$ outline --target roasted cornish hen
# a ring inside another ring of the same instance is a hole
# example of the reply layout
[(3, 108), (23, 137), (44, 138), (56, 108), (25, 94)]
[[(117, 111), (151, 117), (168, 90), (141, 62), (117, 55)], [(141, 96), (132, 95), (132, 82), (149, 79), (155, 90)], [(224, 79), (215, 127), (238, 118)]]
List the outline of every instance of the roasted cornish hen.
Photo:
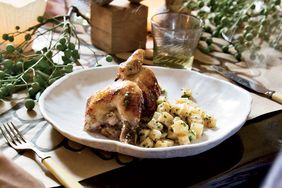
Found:
[(118, 70), (117, 78), (113, 84), (104, 89), (99, 91), (88, 99), (86, 107), (85, 120), (85, 130), (90, 131), (98, 132), (112, 139), (119, 140), (122, 142), (134, 144), (135, 142), (135, 134), (141, 119), (147, 119), (152, 116), (157, 107), (157, 100), (161, 92), (161, 91), (154, 73), (148, 68), (141, 66), (144, 59), (144, 50), (136, 50), (127, 61), (121, 64)]

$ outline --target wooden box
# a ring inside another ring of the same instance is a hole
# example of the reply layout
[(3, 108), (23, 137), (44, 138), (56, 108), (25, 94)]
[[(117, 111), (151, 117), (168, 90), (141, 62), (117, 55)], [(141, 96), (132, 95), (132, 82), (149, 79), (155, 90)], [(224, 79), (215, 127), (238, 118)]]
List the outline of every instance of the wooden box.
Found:
[(110, 5), (102, 6), (92, 3), (91, 6), (91, 38), (93, 45), (109, 53), (113, 53), (126, 52), (135, 50), (139, 48), (145, 48), (146, 43), (147, 27), (147, 22), (148, 10), (147, 6), (141, 4), (129, 3), (128, 1), (116, 0), (109, 4)]

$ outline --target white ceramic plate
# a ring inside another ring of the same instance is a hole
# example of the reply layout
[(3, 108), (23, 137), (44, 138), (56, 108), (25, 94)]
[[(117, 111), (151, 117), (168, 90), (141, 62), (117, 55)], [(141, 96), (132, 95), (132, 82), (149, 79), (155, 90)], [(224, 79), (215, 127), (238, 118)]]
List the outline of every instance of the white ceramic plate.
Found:
[(165, 148), (144, 148), (108, 139), (100, 135), (86, 132), (83, 130), (84, 122), (84, 115), (87, 98), (99, 90), (114, 82), (118, 66), (112, 66), (110, 67), (89, 69), (75, 72), (61, 78), (44, 91), (39, 100), (40, 109), (44, 117), (62, 134), (69, 139), (82, 144), (95, 148), (117, 152), (141, 158), (165, 158), (195, 155), (208, 150), (217, 145), (238, 131), (246, 120), (251, 108), (251, 97), (248, 92), (232, 84), (192, 71), (176, 69), (171, 69), (155, 67), (151, 67), (155, 74), (162, 88), (166, 90), (168, 94), (169, 101), (174, 102), (176, 98), (180, 98), (181, 88), (191, 88), (196, 102), (208, 113), (215, 116), (217, 120), (217, 128), (205, 130), (202, 138), (195, 143), (187, 145), (176, 146)]

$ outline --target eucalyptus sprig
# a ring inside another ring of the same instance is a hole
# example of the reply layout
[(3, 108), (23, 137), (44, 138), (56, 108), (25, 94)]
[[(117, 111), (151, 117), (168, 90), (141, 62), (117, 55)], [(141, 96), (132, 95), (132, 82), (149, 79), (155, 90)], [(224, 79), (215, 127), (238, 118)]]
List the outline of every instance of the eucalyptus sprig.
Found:
[[(76, 7), (72, 7), (67, 15), (53, 17), (51, 18), (38, 17), (38, 24), (35, 25), (25, 30), (21, 31), (20, 27), (16, 25), (15, 32), (10, 33), (6, 33), (2, 35), (3, 42), (0, 45), (5, 49), (0, 51), (0, 99), (9, 98), (12, 94), (21, 90), (27, 90), (28, 98), (35, 99), (50, 85), (59, 78), (73, 71), (73, 65), (75, 64), (80, 65), (79, 60), (80, 59), (79, 48), (80, 43), (76, 33), (75, 27), (72, 23), (71, 16), (74, 14), (81, 16), (86, 19), (79, 11)], [(59, 40), (51, 40), (49, 44), (40, 50), (32, 53), (26, 53), (25, 51), (36, 38), (47, 33), (55, 32), (59, 27), (60, 29)], [(20, 36), (24, 36), (24, 41), (20, 44), (14, 47), (13, 43), (14, 39)], [(38, 29), (47, 24), (51, 24), (52, 26), (42, 32)], [(61, 57), (63, 63), (54, 62), (54, 56), (58, 55)], [(26, 107), (29, 109), (34, 106), (30, 100), (26, 100)]]
[[(281, 0), (236, 0), (238, 1), (230, 0), (187, 0), (182, 4), (196, 15), (204, 20), (205, 24), (204, 30), (212, 34), (213, 37), (222, 37), (230, 41), (237, 51), (235, 55), (237, 59), (240, 59), (241, 53), (245, 50), (251, 50), (250, 57), (251, 59), (262, 58), (257, 52), (260, 48), (262, 43), (266, 42), (272, 47), (278, 50), (282, 51), (281, 40), (282, 36), (281, 32), (282, 28), (281, 9)], [(225, 46), (223, 52), (228, 52), (228, 48)]]

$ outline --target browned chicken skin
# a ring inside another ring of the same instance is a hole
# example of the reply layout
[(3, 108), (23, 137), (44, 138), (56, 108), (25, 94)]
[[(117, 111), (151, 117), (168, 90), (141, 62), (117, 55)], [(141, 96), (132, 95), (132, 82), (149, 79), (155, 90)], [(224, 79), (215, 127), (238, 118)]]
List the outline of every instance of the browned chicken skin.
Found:
[(122, 142), (134, 144), (135, 142), (135, 134), (140, 122), (141, 118), (148, 118), (152, 116), (157, 107), (157, 99), (160, 95), (161, 91), (154, 74), (150, 69), (141, 66), (144, 59), (144, 50), (136, 50), (128, 60), (120, 65), (117, 76), (116, 82), (104, 89), (99, 91), (88, 99), (86, 108), (85, 119), (85, 130), (92, 131), (97, 131), (106, 136), (113, 139), (122, 141)]
[(161, 93), (161, 89), (154, 74), (149, 68), (145, 67), (142, 66), (142, 62), (144, 61), (144, 50), (139, 49), (135, 51), (131, 57), (125, 62), (121, 64), (119, 69), (118, 72), (116, 81), (117, 80), (129, 80), (134, 82), (139, 86), (143, 93), (144, 101), (144, 105), (142, 113), (142, 118), (145, 119), (150, 119), (157, 107), (157, 100)]

